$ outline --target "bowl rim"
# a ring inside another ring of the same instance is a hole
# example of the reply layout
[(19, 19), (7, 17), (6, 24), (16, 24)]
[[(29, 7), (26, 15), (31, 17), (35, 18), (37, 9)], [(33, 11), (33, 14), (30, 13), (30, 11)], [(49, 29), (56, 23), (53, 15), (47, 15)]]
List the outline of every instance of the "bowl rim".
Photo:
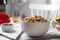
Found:
[(19, 22), (30, 23), (47, 23), (51, 21), (43, 22), (28, 22), (20, 20), (22, 21)]
[(4, 26), (2, 25), (7, 26), (13, 26), (13, 24), (11, 23), (4, 23), (0, 25)]

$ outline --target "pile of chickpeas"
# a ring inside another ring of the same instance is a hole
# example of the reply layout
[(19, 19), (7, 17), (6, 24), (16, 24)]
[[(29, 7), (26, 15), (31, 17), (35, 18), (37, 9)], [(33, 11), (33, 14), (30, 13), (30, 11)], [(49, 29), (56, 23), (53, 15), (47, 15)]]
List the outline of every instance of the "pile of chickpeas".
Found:
[(25, 23), (26, 22), (47, 22), (49, 20), (42, 18), (44, 17), (38, 16), (32, 16), (34, 17), (30, 17), (24, 18)]

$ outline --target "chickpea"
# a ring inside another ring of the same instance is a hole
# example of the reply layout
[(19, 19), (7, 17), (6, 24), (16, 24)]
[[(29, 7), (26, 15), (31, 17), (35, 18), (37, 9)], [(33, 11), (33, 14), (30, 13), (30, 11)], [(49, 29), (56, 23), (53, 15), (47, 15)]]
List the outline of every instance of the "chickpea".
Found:
[(42, 22), (40, 23), (45, 22), (47, 22), (47, 20), (40, 16), (35, 16), (33, 17), (25, 18), (24, 21), (29, 22), (34, 22), (32, 23), (37, 22)]

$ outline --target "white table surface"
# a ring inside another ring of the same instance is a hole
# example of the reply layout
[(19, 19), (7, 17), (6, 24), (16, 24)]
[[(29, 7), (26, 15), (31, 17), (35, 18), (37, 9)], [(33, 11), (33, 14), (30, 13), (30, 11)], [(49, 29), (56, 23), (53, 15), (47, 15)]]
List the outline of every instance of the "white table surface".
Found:
[(11, 40), (2, 36), (0, 36), (0, 40)]

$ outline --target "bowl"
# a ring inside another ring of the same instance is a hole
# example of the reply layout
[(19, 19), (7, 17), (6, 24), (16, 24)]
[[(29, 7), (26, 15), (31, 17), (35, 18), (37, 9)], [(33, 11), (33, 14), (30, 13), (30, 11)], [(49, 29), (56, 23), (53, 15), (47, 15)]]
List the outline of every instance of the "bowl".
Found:
[(3, 23), (2, 26), (2, 31), (5, 32), (12, 32), (13, 28), (13, 24), (9, 23)]
[(34, 36), (32, 37), (40, 36), (44, 35), (48, 30), (50, 25), (50, 22), (49, 21), (45, 22), (40, 23), (42, 22), (35, 23), (31, 22), (29, 22), (21, 21), (21, 27), (24, 32), (29, 36)]

